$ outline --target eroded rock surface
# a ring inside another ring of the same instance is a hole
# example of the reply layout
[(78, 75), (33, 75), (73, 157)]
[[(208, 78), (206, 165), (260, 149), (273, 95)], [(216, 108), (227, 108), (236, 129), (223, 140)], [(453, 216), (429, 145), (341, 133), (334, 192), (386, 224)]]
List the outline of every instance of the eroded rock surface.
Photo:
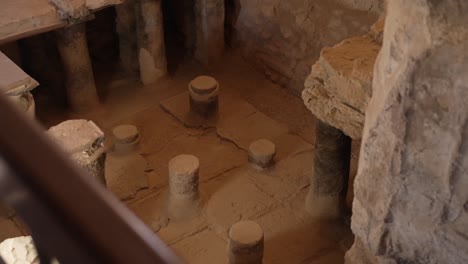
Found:
[(468, 176), (468, 103), (468, 48), (466, 44), (468, 39), (467, 19), (468, 2), (462, 0), (440, 1), (418, 0), (394, 0), (388, 2), (384, 41), (376, 66), (373, 87), (373, 95), (367, 110), (358, 174), (355, 183), (355, 194), (352, 223), (352, 229), (356, 236), (356, 243), (347, 255), (347, 263), (468, 263), (468, 191)]
[(104, 183), (105, 183), (104, 172), (104, 166), (106, 155), (106, 151), (104, 145), (104, 134), (102, 131), (94, 122), (85, 120), (69, 120), (50, 128), (48, 133), (56, 143), (60, 145), (65, 152), (69, 154), (72, 160), (73, 160), (79, 165), (87, 169), (95, 178)]
[(369, 34), (362, 36), (348, 39), (331, 48), (326, 48), (322, 50), (320, 58), (312, 67), (312, 72), (306, 80), (304, 90), (302, 96), (306, 105), (313, 113), (319, 119), (341, 130), (346, 134), (354, 139), (358, 139), (362, 137), (362, 132), (364, 121), (364, 114), (372, 93), (372, 86), (373, 70), (376, 58), (381, 47), (379, 43), (379, 30), (382, 27), (372, 26), (373, 30)]

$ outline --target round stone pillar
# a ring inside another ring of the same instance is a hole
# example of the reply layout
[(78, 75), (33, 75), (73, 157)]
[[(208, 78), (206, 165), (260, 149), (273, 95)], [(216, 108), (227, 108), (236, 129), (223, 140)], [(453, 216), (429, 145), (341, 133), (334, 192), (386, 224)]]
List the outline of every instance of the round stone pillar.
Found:
[(256, 222), (252, 221), (240, 221), (232, 226), (229, 232), (228, 251), (228, 264), (261, 264), (263, 260), (264, 242), (264, 236), (262, 228)]
[(314, 173), (311, 179), (311, 183), (308, 195), (306, 199), (306, 209), (313, 218), (318, 220), (325, 219), (334, 219), (339, 218), (344, 201), (344, 197), (341, 192), (346, 189), (347, 180), (349, 176), (349, 170), (351, 146), (351, 139), (344, 134), (339, 130), (321, 121), (317, 121), (316, 128), (316, 135), (314, 155)]
[(274, 164), (274, 157), (276, 153), (276, 147), (274, 143), (269, 140), (265, 139), (261, 139), (251, 143), (249, 147), (249, 161), (252, 167), (260, 171), (266, 169), (270, 167)]
[(136, 0), (137, 27), (138, 51), (140, 74), (141, 81), (145, 85), (151, 84), (167, 74), (167, 62), (165, 50), (165, 44), (163, 20), (163, 13), (161, 5), (161, 0)]
[(197, 114), (203, 117), (208, 117), (217, 113), (218, 108), (218, 104), (219, 84), (213, 77), (207, 76), (199, 76), (190, 82), (189, 86), (190, 102), (190, 108), (192, 112)]
[(185, 220), (191, 217), (198, 215), (200, 208), (199, 179), (199, 161), (197, 157), (190, 155), (179, 155), (170, 160), (168, 167), (169, 167), (169, 188), (168, 205), (167, 209), (169, 218), (172, 220)]
[(136, 8), (135, 0), (128, 0), (123, 3), (116, 6), (116, 28), (119, 38), (119, 42), (120, 60), (121, 66), (124, 71), (129, 74), (135, 74), (139, 72), (138, 45), (137, 40), (136, 27), (136, 18), (135, 14)]
[(223, 54), (225, 46), (224, 38), (225, 16), (225, 9), (224, 0), (195, 0), (195, 21), (196, 35), (195, 54), (195, 58), (207, 66), (211, 66), (220, 60)]
[(76, 111), (84, 111), (99, 104), (96, 88), (91, 61), (89, 54), (86, 37), (86, 23), (79, 23), (57, 31), (57, 44), (66, 77), (66, 87), (68, 102), (72, 109)]

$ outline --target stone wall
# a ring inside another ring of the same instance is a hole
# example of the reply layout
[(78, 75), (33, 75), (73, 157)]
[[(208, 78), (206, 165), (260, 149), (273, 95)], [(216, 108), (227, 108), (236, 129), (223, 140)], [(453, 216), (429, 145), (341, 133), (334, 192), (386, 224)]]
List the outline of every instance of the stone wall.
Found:
[(355, 244), (347, 255), (347, 263), (468, 263), (468, 170), (468, 103), (468, 27), (468, 2), (461, 0), (436, 1), (432, 0), (391, 0), (388, 4), (383, 46), (376, 64), (373, 87), (373, 95), (367, 110), (358, 173), (355, 183), (355, 194), (352, 223), (352, 229), (356, 236)]
[[(225, 0), (226, 18), (226, 43), (236, 49), (240, 49), (246, 59), (253, 63), (272, 80), (286, 87), (298, 95), (301, 93), (305, 79), (310, 72), (310, 67), (319, 57), (321, 48), (332, 46), (349, 37), (362, 35), (368, 32), (370, 27), (377, 19), (383, 8), (383, 0), (291, 0), (287, 1), (275, 0)], [(178, 33), (183, 38), (189, 53), (193, 53), (195, 37), (194, 18), (194, 0), (174, 0), (168, 2), (165, 9), (168, 18), (167, 22), (173, 26), (173, 31)]]
[(310, 68), (318, 59), (322, 48), (335, 45), (344, 39), (365, 34), (369, 31), (369, 27), (376, 21), (383, 5), (382, 0), (296, 0), (292, 1), (272, 0), (235, 0), (234, 5), (235, 6), (232, 23), (234, 38), (234, 46), (241, 49), (245, 58), (254, 64), (272, 80), (288, 88), (296, 94), (300, 94), (303, 88), (305, 79), (310, 72)]

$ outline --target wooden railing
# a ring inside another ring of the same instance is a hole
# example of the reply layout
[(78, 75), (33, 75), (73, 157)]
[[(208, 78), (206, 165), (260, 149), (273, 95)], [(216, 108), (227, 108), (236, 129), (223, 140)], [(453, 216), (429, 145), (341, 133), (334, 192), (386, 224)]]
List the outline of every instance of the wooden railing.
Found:
[(74, 263), (78, 264), (107, 263), (117, 264), (122, 263), (148, 264), (165, 263), (182, 263), (162, 241), (118, 200), (82, 169), (73, 163), (68, 158), (47, 136), (39, 124), (33, 122), (17, 110), (4, 96), (0, 93), (0, 199), (16, 211), (30, 229), (42, 263), (50, 263), (54, 257), (62, 264)]

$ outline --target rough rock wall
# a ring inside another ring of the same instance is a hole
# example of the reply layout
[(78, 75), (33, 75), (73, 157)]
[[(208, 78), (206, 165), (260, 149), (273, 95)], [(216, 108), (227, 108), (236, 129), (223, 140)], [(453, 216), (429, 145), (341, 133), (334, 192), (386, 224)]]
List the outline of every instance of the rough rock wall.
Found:
[(376, 59), (381, 47), (381, 36), (384, 20), (382, 19), (372, 26), (372, 30), (366, 35), (347, 39), (331, 48), (324, 48), (321, 52), (319, 60), (313, 65), (311, 73), (307, 78), (304, 84), (305, 88), (302, 93), (305, 104), (317, 118), (341, 130), (353, 139), (361, 139), (365, 113), (367, 106), (372, 94), (372, 87), (373, 71)]
[(352, 223), (352, 229), (356, 236), (356, 243), (347, 255), (347, 263), (468, 263), (468, 127), (468, 27), (468, 2), (464, 0), (437, 1), (433, 0), (393, 0), (388, 3), (383, 46), (376, 65), (373, 86), (373, 96), (368, 106), (358, 173), (355, 183), (355, 194)]
[(382, 0), (296, 0), (292, 1), (270, 0), (235, 0), (236, 11), (231, 22), (234, 29), (234, 46), (239, 48), (243, 51), (244, 57), (252, 62), (272, 80), (291, 89), (295, 93), (299, 95), (303, 88), (304, 81), (310, 72), (310, 67), (319, 57), (320, 52), (323, 47), (332, 46), (346, 38), (365, 34), (369, 31), (369, 27), (377, 20), (382, 4)]

